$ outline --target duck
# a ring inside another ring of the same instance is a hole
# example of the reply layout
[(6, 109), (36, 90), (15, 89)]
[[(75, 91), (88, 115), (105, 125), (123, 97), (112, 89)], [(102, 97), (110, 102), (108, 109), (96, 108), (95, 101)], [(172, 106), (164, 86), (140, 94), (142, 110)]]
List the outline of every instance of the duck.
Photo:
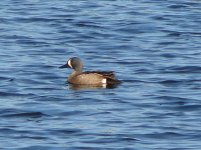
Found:
[(115, 85), (121, 83), (121, 81), (117, 79), (113, 71), (88, 71), (82, 72), (83, 68), (83, 64), (80, 58), (76, 57), (71, 57), (73, 58), (68, 59), (68, 61), (63, 65), (58, 68), (69, 68), (73, 69), (73, 71), (69, 77), (68, 76), (67, 80), (70, 84), (77, 85), (93, 85), (97, 86), (108, 85)]

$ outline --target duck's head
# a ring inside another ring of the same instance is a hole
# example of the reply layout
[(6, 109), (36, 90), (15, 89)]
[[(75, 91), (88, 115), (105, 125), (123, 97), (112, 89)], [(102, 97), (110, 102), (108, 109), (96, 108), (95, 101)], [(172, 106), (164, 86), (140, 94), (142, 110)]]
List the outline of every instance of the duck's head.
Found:
[(75, 70), (76, 71), (77, 71), (81, 72), (83, 67), (82, 61), (77, 57), (73, 57), (69, 59), (66, 64), (63, 65), (58, 68), (71, 68)]

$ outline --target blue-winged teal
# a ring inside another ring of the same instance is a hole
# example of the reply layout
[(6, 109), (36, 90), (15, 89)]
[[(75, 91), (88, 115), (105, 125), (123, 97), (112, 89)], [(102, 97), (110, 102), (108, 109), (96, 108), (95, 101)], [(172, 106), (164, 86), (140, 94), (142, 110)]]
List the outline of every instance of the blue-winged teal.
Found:
[(102, 86), (103, 84), (106, 85), (112, 85), (120, 83), (120, 81), (116, 79), (115, 74), (113, 72), (109, 71), (92, 71), (82, 72), (83, 66), (82, 62), (79, 58), (75, 57), (68, 59), (67, 63), (59, 67), (60, 68), (71, 68), (75, 70), (72, 73), (68, 78), (68, 82), (72, 84), (79, 85), (93, 85)]

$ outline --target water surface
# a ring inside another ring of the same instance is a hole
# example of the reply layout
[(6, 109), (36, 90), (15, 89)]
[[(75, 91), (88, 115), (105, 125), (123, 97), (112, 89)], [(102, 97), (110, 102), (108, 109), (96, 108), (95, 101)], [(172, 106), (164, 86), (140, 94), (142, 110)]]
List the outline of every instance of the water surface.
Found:
[[(53, 149), (88, 149), (110, 149), (118, 150), (122, 149), (185, 150), (197, 150), (201, 148), (201, 121), (200, 117), (201, 109), (200, 99), (201, 79), (201, 67), (200, 63), (201, 53), (201, 9), (201, 2), (196, 0), (172, 1), (174, 0), (160, 1), (156, 0), (150, 1), (145, 0), (127, 1), (66, 1), (62, 0), (56, 1), (33, 0), (19, 1), (1, 1), (0, 8), (0, 59), (0, 95), (1, 99), (0, 114), (0, 148), (5, 149), (15, 149), (19, 150), (32, 149), (48, 150)], [(61, 70), (57, 68), (73, 56), (79, 56), (84, 62), (85, 70), (96, 70), (115, 71), (118, 77), (123, 83), (115, 88), (109, 89), (102, 88), (96, 89), (87, 88), (81, 89), (75, 89), (65, 81), (71, 70)]]

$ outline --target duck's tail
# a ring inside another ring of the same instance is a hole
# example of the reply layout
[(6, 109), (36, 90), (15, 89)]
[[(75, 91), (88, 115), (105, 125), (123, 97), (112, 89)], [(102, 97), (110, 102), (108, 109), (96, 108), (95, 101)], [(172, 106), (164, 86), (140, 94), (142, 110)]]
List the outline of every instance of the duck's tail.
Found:
[(118, 84), (123, 83), (121, 81), (113, 78), (107, 78), (106, 80), (108, 81), (105, 83), (110, 84)]

